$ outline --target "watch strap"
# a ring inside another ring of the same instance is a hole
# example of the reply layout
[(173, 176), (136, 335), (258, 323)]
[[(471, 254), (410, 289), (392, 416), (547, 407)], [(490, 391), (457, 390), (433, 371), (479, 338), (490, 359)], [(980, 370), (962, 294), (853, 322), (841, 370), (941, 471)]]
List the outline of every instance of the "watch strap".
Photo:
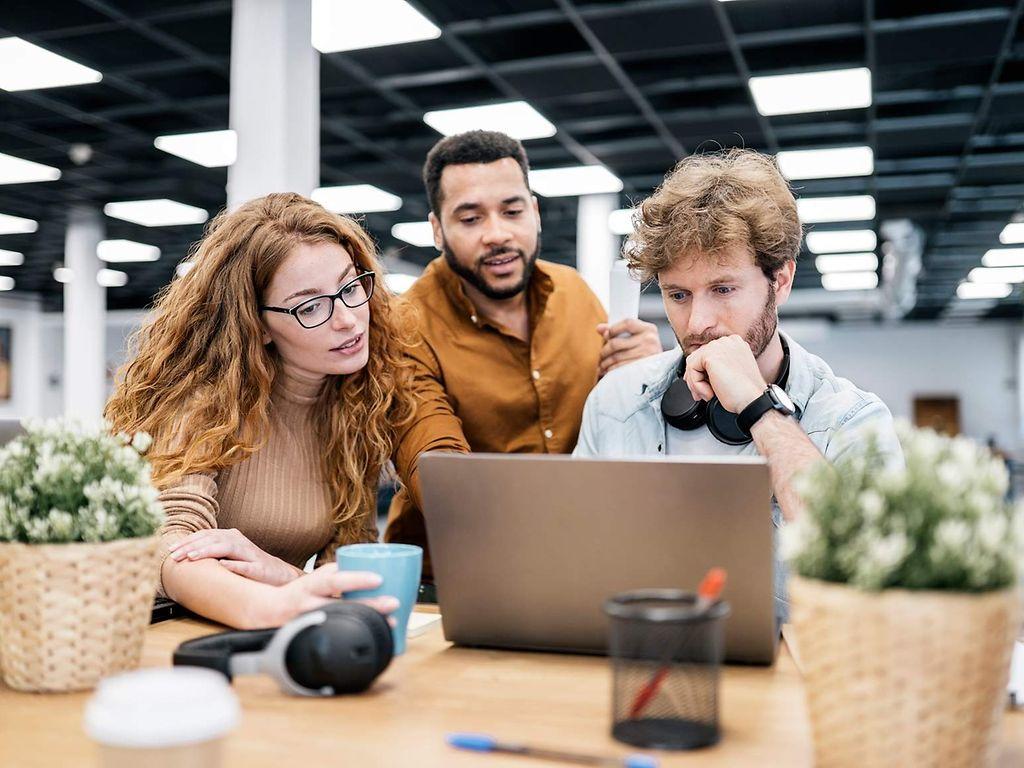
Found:
[(750, 435), (750, 431), (753, 425), (766, 413), (776, 407), (774, 397), (773, 399), (769, 386), (763, 393), (740, 412), (737, 417), (737, 425), (745, 434)]

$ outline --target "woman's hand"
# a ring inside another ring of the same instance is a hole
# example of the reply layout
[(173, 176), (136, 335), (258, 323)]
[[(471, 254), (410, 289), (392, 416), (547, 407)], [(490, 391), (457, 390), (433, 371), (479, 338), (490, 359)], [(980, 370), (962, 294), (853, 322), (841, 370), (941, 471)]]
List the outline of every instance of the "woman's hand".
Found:
[(221, 565), (229, 571), (253, 580), (275, 586), (286, 584), (303, 575), (302, 570), (262, 550), (236, 529), (206, 529), (191, 534), (170, 548), (170, 557), (177, 562), (198, 560), (207, 558), (218, 559)]
[[(357, 571), (339, 571), (336, 563), (327, 563), (309, 574), (304, 575), (272, 590), (270, 599), (253, 625), (262, 627), (279, 626), (300, 614), (316, 609), (348, 592), (375, 588), (381, 585), (381, 577), (376, 573)], [(399, 607), (399, 601), (390, 595), (358, 600), (387, 616)], [(393, 619), (388, 618), (389, 624), (394, 625)]]

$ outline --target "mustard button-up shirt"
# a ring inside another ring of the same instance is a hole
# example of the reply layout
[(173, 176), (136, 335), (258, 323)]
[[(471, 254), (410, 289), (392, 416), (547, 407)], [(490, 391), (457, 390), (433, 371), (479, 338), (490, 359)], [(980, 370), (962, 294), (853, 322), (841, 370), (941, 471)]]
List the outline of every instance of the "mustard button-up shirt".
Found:
[(401, 436), (395, 454), (395, 464), (404, 486), (392, 502), (385, 539), (424, 546), (424, 579), (432, 577), (420, 499), (418, 473), (419, 455), (430, 450), (523, 453), (569, 453), (576, 445), (585, 401), (597, 380), (602, 340), (595, 327), (608, 318), (603, 307), (575, 269), (538, 260), (527, 290), (530, 337), (528, 342), (515, 337), (509, 330), (479, 314), (465, 294), (460, 280), (441, 256), (433, 261), (404, 297), (416, 307), (419, 343), (410, 353), (416, 368), (417, 417)]

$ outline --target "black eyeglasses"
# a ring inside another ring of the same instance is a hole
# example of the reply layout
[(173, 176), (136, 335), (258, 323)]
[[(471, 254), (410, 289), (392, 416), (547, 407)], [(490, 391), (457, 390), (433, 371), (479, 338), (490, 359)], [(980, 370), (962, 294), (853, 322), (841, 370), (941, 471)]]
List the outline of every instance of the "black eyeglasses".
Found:
[(309, 329), (317, 327), (329, 321), (333, 315), (336, 300), (340, 299), (347, 308), (356, 308), (368, 302), (373, 294), (375, 276), (375, 272), (365, 272), (346, 283), (334, 295), (321, 295), (307, 300), (292, 308), (265, 306), (258, 307), (260, 311), (270, 311), (292, 315), (302, 327)]

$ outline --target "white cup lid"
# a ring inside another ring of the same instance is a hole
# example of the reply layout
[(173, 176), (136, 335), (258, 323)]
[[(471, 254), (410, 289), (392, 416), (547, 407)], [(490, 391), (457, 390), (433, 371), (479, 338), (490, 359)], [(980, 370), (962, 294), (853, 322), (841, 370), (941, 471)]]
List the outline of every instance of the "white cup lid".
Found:
[(240, 710), (237, 697), (224, 676), (212, 670), (195, 667), (172, 667), (140, 670), (103, 679), (85, 708), (84, 725), (86, 733), (97, 742), (111, 746), (141, 748), (168, 747), (202, 742), (223, 736), (238, 725)]

